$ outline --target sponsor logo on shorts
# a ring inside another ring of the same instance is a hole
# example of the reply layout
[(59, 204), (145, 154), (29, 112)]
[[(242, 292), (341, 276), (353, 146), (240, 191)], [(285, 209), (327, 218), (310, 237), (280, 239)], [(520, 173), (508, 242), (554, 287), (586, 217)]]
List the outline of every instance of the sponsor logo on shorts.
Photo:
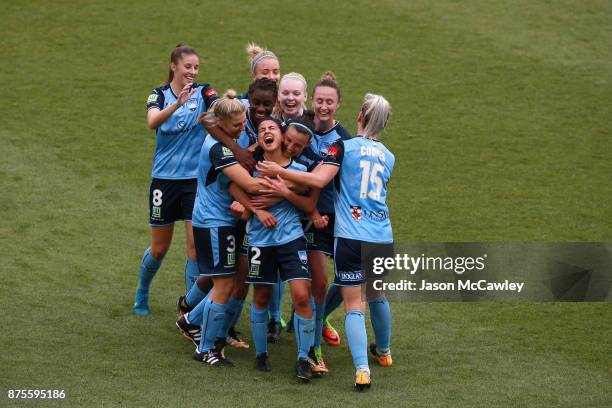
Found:
[(305, 234), (307, 241), (308, 244), (314, 244), (314, 233), (310, 232)]
[(304, 250), (300, 250), (298, 251), (298, 255), (300, 259), (300, 260), (303, 264), (307, 264), (307, 252)]
[(152, 209), (152, 218), (154, 218), (159, 219), (161, 216), (161, 207), (157, 206), (153, 206)]
[(351, 214), (354, 220), (355, 219), (357, 221), (361, 221), (362, 217), (362, 211), (361, 206), (351, 206)]
[(235, 257), (235, 252), (231, 253), (228, 253), (227, 256), (227, 266), (230, 267), (234, 267), (235, 265), (236, 260)]
[(248, 277), (251, 278), (257, 278), (259, 277), (259, 273), (260, 265), (258, 264), (251, 264), (249, 270)]
[(352, 272), (338, 272), (339, 277), (341, 280), (348, 281), (359, 281), (364, 280), (364, 272), (362, 271), (354, 271)]

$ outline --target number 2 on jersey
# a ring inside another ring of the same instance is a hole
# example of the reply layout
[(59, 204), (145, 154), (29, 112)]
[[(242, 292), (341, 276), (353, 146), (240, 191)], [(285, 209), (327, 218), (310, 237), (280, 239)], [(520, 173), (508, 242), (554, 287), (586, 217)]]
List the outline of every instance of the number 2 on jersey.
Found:
[[(384, 171), (384, 167), (378, 163), (372, 163), (367, 160), (360, 160), (360, 168), (362, 169), (362, 173), (360, 193), (360, 198), (364, 199), (368, 197), (376, 201), (380, 201), (383, 187), (383, 180), (379, 174)], [(370, 183), (372, 188), (370, 190)]]

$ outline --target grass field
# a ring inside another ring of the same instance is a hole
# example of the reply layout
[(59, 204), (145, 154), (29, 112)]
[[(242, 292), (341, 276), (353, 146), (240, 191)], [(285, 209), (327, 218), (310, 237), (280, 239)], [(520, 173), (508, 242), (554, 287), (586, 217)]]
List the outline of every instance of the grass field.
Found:
[[(347, 347), (324, 350), (332, 375), (307, 385), (297, 385), (292, 376), (294, 341), (290, 336), (271, 348), (274, 372), (264, 376), (252, 370), (253, 352), (229, 351), (239, 366), (231, 370), (211, 370), (190, 360), (192, 349), (174, 330), (174, 301), (183, 288), (184, 237), (179, 233), (152, 287), (152, 316), (139, 319), (130, 313), (139, 260), (149, 241), (147, 198), (155, 136), (145, 125), (145, 101), (151, 89), (166, 79), (168, 54), (177, 42), (186, 42), (200, 51), (204, 61), (199, 77), (221, 90), (232, 87), (242, 92), (250, 81), (244, 46), (252, 39), (278, 53), (283, 72), (299, 71), (313, 84), (325, 69), (336, 72), (345, 97), (337, 117), (354, 133), (356, 113), (366, 90), (384, 94), (395, 112), (383, 140), (398, 158), (390, 189), (390, 206), (396, 242), (497, 241), (535, 242), (612, 241), (612, 165), (610, 108), (612, 104), (612, 3), (608, 1), (383, 1), (267, 3), (249, 2), (128, 2), (110, 1), (2, 2), (1, 44), (2, 68), (0, 185), (3, 191), (0, 212), (1, 277), (0, 388), (63, 388), (69, 400), (43, 406), (311, 406), (358, 405), (434, 407), (494, 406), (607, 407), (612, 405), (612, 305), (608, 303), (393, 303), (393, 369), (372, 368), (374, 385), (369, 393), (357, 394), (351, 388), (353, 369)], [(250, 338), (246, 313), (238, 326)], [(336, 311), (333, 320), (341, 328), (342, 316)]]

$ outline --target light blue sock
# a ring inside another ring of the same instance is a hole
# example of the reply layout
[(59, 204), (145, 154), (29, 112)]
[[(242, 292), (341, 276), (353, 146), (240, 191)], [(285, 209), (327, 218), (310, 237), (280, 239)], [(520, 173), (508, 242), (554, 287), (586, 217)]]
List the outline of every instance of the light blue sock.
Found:
[(210, 299), (211, 293), (212, 295), (213, 290), (210, 290), (206, 296), (187, 314), (187, 320), (190, 324), (197, 325), (201, 326), (203, 321), (203, 315), (204, 309), (207, 303)]
[(347, 312), (345, 318), (345, 328), (346, 336), (350, 351), (352, 355), (354, 364), (357, 369), (368, 368), (367, 349), (368, 344), (365, 323), (365, 318), (364, 313), (358, 310), (352, 310)]
[(152, 281), (157, 271), (161, 265), (163, 258), (158, 260), (153, 258), (150, 253), (150, 248), (147, 248), (144, 253), (142, 258), (139, 272), (138, 285), (138, 290), (144, 292), (148, 292)]
[(314, 309), (315, 313), (315, 330), (314, 347), (317, 348), (321, 346), (322, 335), (324, 308), (324, 304), (322, 303), (320, 304), (316, 304)]
[(220, 329), (224, 322), (226, 313), (227, 304), (220, 304), (216, 303), (211, 300), (207, 300), (205, 303), (205, 307), (203, 311), (203, 316), (200, 346), (198, 351), (203, 352), (211, 350), (214, 346), (214, 342)]
[(294, 315), (294, 324), (297, 347), (297, 359), (307, 358), (309, 350), (314, 345), (315, 325), (314, 313), (310, 319), (306, 319), (302, 317), (296, 312)]
[(391, 315), (390, 306), (385, 296), (384, 295), (378, 299), (369, 302), (371, 324), (374, 331), (377, 350), (383, 354), (389, 352), (390, 348), (391, 334)]
[(251, 326), (253, 339), (255, 346), (256, 356), (267, 351), (267, 336), (268, 314), (268, 309), (257, 309), (254, 304), (251, 304)]
[(186, 294), (191, 288), (195, 282), (198, 278), (200, 273), (198, 268), (197, 261), (191, 259), (187, 257), (185, 268), (185, 282)]
[(324, 304), (325, 305), (324, 316), (324, 320), (337, 308), (341, 305), (343, 301), (340, 289), (337, 285), (333, 284), (328, 288)]
[(188, 306), (193, 307), (199, 303), (201, 302), (201, 300), (205, 298), (208, 292), (205, 292), (201, 290), (199, 286), (198, 286), (196, 282), (188, 291), (185, 298), (185, 302), (186, 302)]
[(227, 336), (227, 332), (233, 319), (238, 307), (241, 301), (230, 296), (226, 308), (225, 314), (226, 316), (222, 326), (220, 326), (219, 331), (215, 337), (226, 338)]
[(230, 323), (229, 328), (235, 327), (237, 324), (242, 313), (243, 308), (244, 304), (244, 299), (240, 299), (239, 302), (238, 306), (236, 308), (236, 312), (231, 322)]
[(269, 309), (270, 319), (280, 322), (281, 315), (281, 311), (282, 299), (284, 291), (285, 283), (283, 282), (272, 285), (272, 291), (270, 300), (268, 305)]

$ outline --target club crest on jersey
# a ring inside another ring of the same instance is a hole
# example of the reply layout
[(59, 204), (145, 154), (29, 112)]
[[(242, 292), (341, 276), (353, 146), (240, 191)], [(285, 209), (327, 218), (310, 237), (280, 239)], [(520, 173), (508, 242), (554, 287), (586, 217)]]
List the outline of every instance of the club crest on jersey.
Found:
[(194, 112), (197, 110), (198, 106), (197, 100), (193, 99), (190, 99), (187, 103), (187, 107), (190, 111)]
[(179, 121), (178, 123), (178, 127), (182, 129), (185, 127), (186, 123), (185, 121)]
[[(327, 155), (329, 154), (329, 150), (330, 144), (327, 142), (325, 142), (320, 145), (320, 155), (323, 156)], [(335, 154), (334, 155), (335, 157)]]
[(300, 259), (300, 261), (304, 264), (308, 263), (307, 262), (307, 252), (304, 250), (300, 250), (298, 251), (298, 255)]
[(361, 206), (351, 206), (351, 214), (354, 220), (355, 219), (357, 221), (361, 221), (362, 217), (362, 211)]

